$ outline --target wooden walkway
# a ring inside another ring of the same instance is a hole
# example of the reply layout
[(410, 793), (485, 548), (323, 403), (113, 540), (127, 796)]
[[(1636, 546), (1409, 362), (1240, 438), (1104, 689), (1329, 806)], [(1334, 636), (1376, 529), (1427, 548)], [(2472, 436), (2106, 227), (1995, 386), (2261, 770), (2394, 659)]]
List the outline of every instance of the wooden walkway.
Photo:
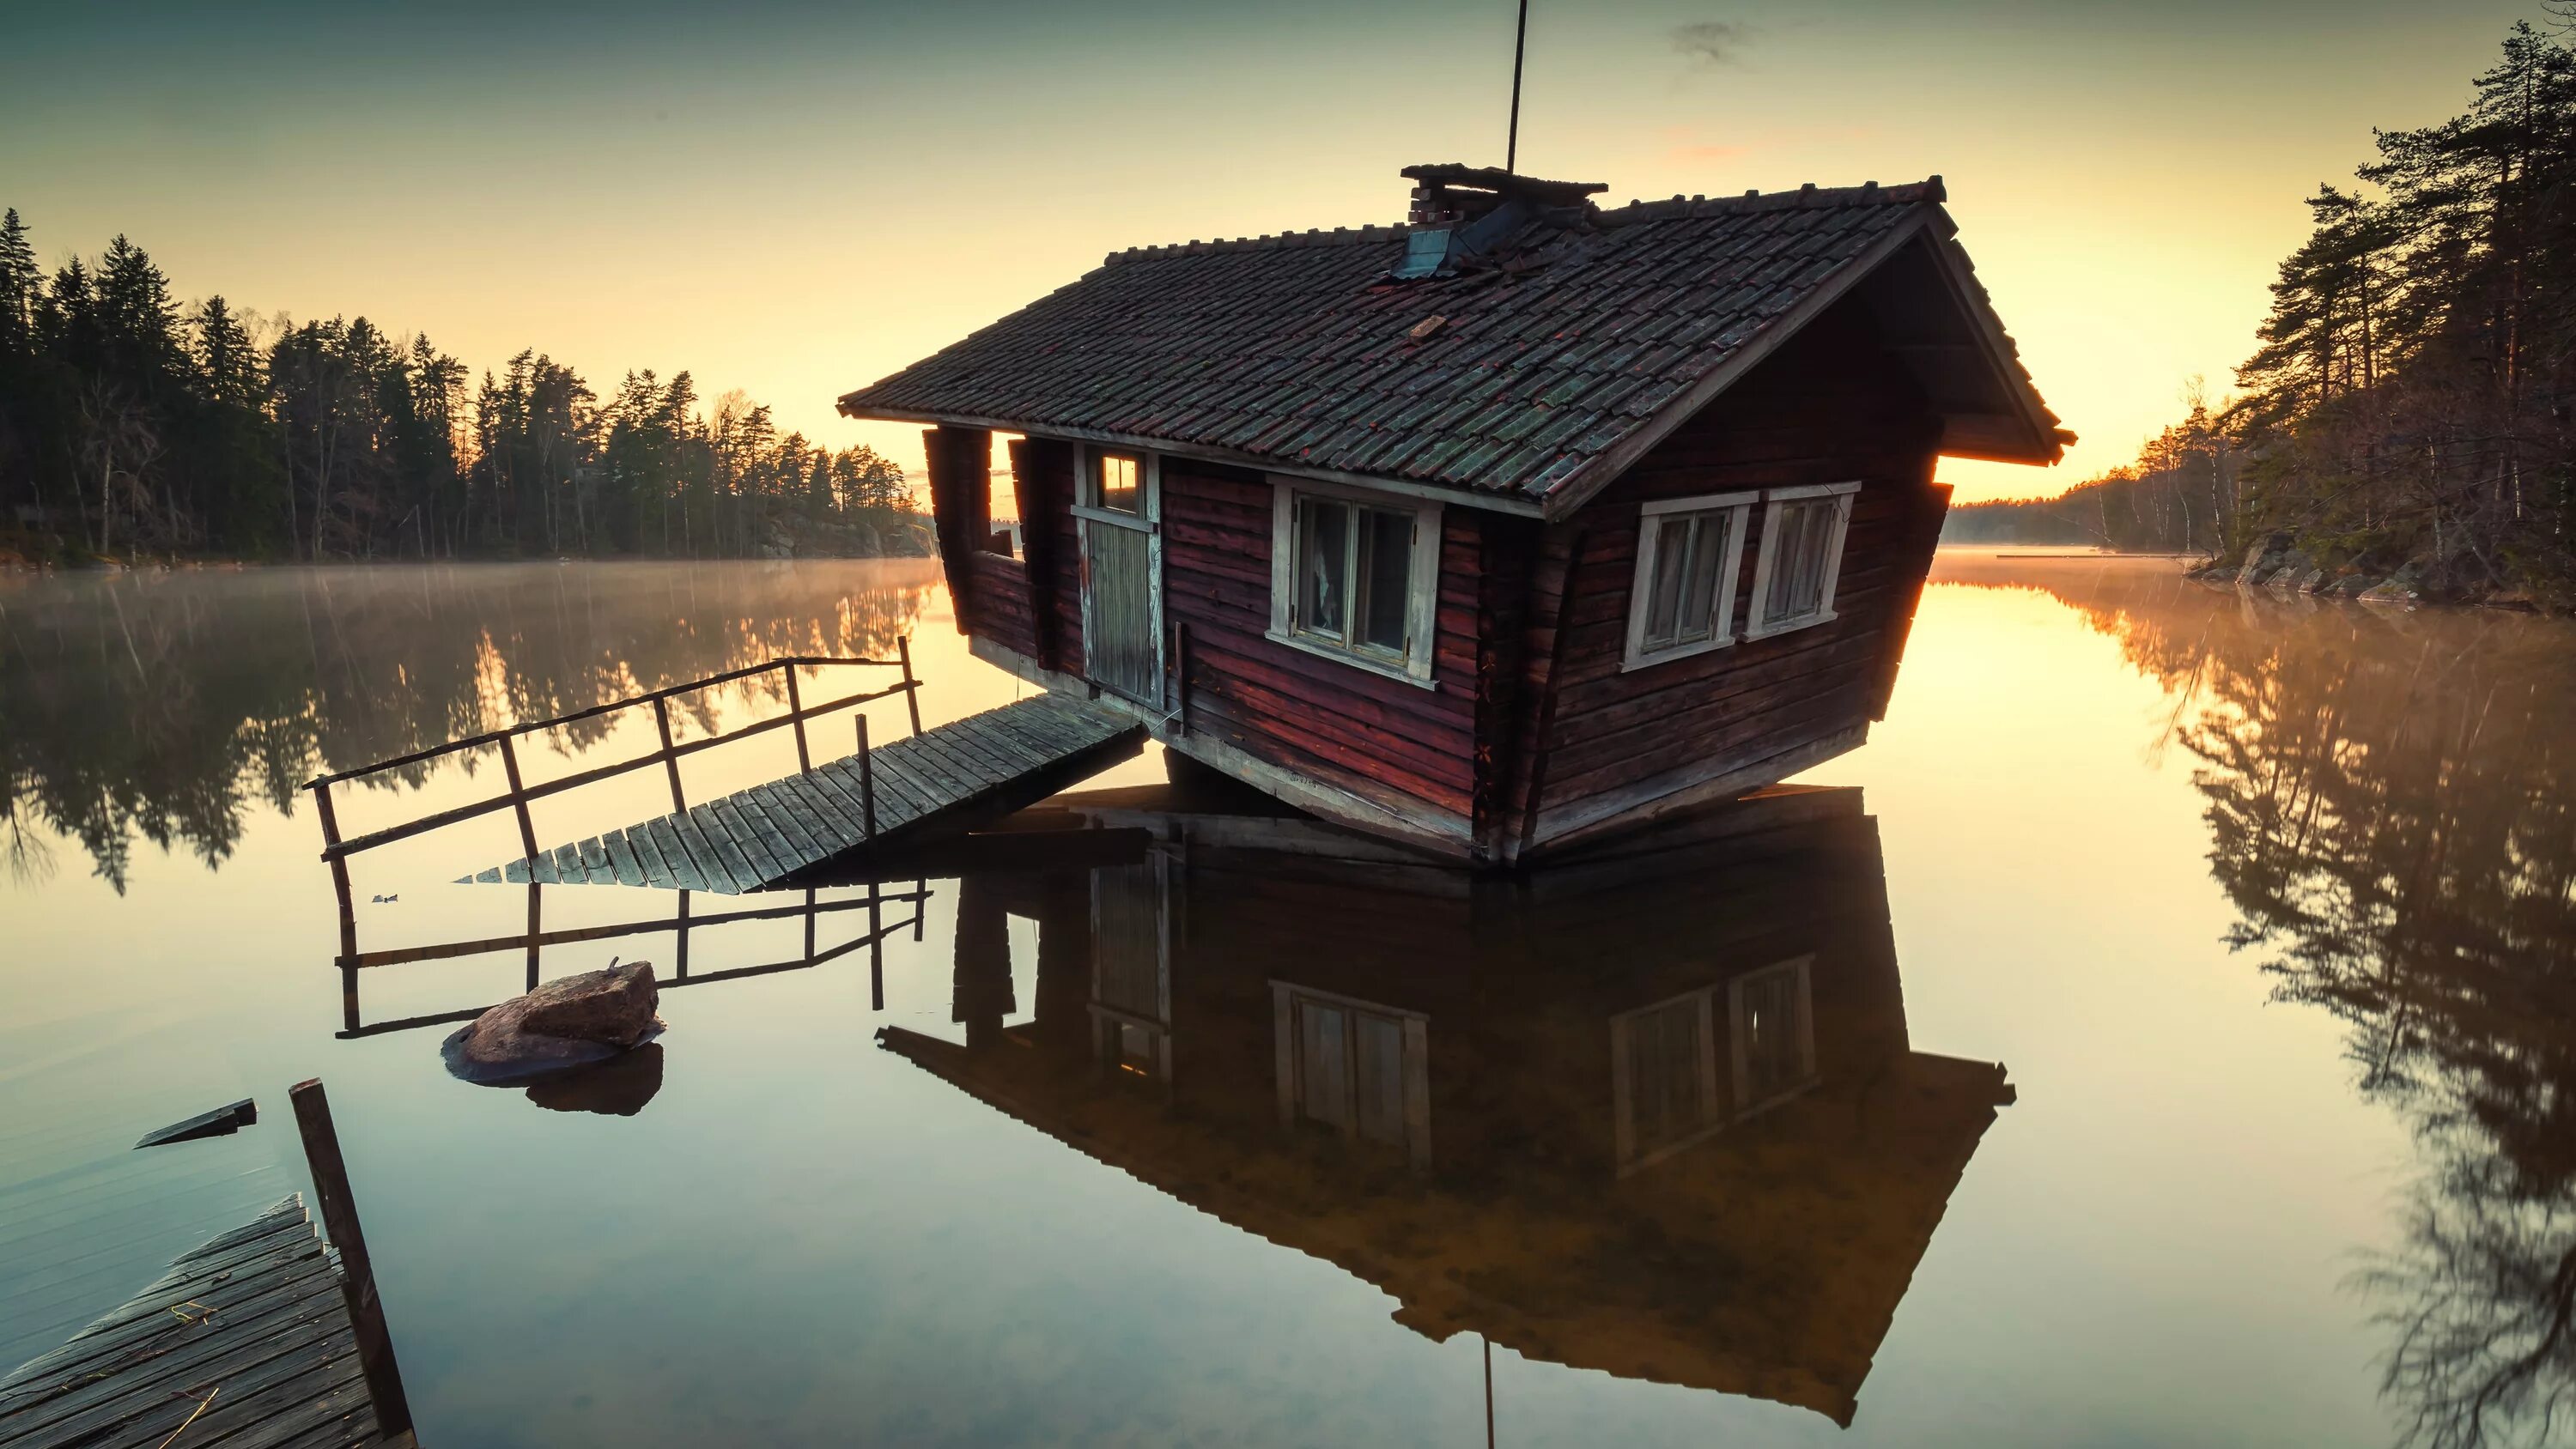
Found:
[(181, 1449), (299, 1449), (412, 1442), (409, 1434), (391, 1442), (380, 1436), (363, 1377), (338, 1270), (317, 1238), (300, 1193), (176, 1260), (164, 1277), (54, 1350), (0, 1380), (0, 1449), (61, 1449), (174, 1443)]
[[(778, 885), (823, 860), (944, 825), (965, 824), (1027, 806), (1142, 748), (1144, 726), (1100, 705), (1052, 694), (1030, 698), (871, 748), (863, 764), (857, 753), (757, 787), (468, 877), (472, 881), (550, 884), (592, 883), (737, 893)], [(875, 832), (869, 833), (867, 800), (872, 782)]]

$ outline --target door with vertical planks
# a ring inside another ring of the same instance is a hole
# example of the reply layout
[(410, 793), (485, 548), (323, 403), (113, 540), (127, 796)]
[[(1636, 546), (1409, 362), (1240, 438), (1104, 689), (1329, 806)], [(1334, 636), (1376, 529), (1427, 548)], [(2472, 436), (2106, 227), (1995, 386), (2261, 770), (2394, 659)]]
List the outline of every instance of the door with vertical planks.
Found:
[(1091, 682), (1140, 703), (1159, 709), (1163, 703), (1161, 552), (1159, 529), (1159, 471), (1151, 455), (1088, 446), (1081, 450), (1076, 513), (1082, 548), (1081, 574), (1086, 671)]

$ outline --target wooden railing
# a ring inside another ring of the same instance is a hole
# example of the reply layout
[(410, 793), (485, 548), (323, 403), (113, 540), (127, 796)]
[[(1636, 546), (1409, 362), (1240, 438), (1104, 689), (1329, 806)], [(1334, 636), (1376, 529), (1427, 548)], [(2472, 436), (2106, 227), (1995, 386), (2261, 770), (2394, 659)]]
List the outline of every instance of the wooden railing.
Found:
[[(341, 957), (344, 1027), (335, 1035), (348, 1039), (474, 1020), (488, 1006), (368, 1024), (359, 1014), (359, 969), (525, 948), (527, 990), (536, 989), (542, 948), (654, 933), (676, 934), (676, 959), (671, 970), (658, 976), (660, 990), (812, 968), (865, 948), (869, 951), (872, 1009), (884, 1010), (883, 943), (898, 932), (909, 931), (916, 942), (923, 938), (923, 907), (932, 895), (927, 880), (916, 880), (910, 890), (886, 890), (871, 880), (864, 895), (826, 901), (809, 888), (799, 903), (693, 913), (691, 891), (680, 891), (676, 916), (546, 930), (540, 924), (541, 887), (529, 886), (529, 927), (525, 933), (386, 950)], [(802, 919), (803, 955), (767, 963), (693, 972), (690, 959), (691, 933), (740, 921)], [(818, 949), (818, 924), (822, 916), (858, 909), (868, 913), (865, 933), (840, 945)], [(909, 916), (887, 921), (887, 907), (910, 905)]]
[[(666, 770), (673, 813), (688, 810), (678, 762), (682, 757), (786, 726), (794, 729), (800, 772), (813, 770), (806, 720), (900, 694), (904, 696), (912, 734), (921, 733), (920, 706), (907, 636), (897, 640), (897, 658), (786, 656), (545, 719), (509, 726), (308, 781), (325, 843), (320, 857), (330, 866), (340, 909), (341, 958), (345, 961), (358, 957), (348, 859), (360, 853), (506, 809), (514, 810), (525, 857), (533, 863), (540, 855), (529, 803), (660, 763)], [(331, 787), (465, 751), (493, 746), (499, 749), (508, 788), (504, 793), (344, 839), (340, 834)], [(522, 778), (515, 742), (518, 737), (648, 705), (654, 710), (660, 746), (650, 753), (531, 785)], [(675, 742), (668, 703), (676, 696), (783, 670), (788, 713), (685, 742)], [(830, 667), (868, 667), (900, 670), (898, 683), (807, 707), (802, 701), (797, 670)], [(874, 836), (873, 778), (866, 717), (861, 714), (856, 725), (867, 832)]]

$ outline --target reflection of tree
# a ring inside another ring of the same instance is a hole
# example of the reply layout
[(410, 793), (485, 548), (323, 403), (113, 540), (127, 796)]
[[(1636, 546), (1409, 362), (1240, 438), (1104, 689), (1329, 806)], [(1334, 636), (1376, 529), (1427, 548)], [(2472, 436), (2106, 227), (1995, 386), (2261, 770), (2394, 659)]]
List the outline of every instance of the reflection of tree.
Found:
[[(936, 568), (924, 561), (783, 566), (740, 563), (303, 570), (37, 579), (0, 593), (0, 849), (14, 872), (50, 870), (41, 837), (26, 834), (21, 813), (81, 843), (101, 875), (122, 891), (134, 840), (185, 845), (211, 866), (231, 854), (252, 796), (292, 814), (299, 785), (313, 774), (400, 754), (520, 719), (545, 717), (784, 654), (880, 654), (911, 629)], [(605, 718), (565, 730), (565, 744), (586, 747), (611, 727)], [(687, 703), (704, 729), (716, 700), (694, 695)], [(416, 787), (430, 767), (417, 768), (383, 788)], [(734, 687), (778, 690), (775, 677)]]
[(2053, 589), (2181, 699), (2172, 737), (2198, 757), (2216, 877), (2242, 915), (2230, 944), (2268, 951), (2279, 998), (2325, 1008), (2349, 1023), (2362, 1090), (2400, 1107), (2415, 1127), (2433, 1165), (2412, 1203), (2404, 1245), (2362, 1275), (2394, 1333), (2384, 1388), (2408, 1415), (2408, 1441), (2445, 1446), (2546, 1440), (2576, 1401), (2576, 654), (2564, 624), (2470, 613), (2391, 615), (2220, 592), (2165, 575), (2111, 569), (2082, 585)]

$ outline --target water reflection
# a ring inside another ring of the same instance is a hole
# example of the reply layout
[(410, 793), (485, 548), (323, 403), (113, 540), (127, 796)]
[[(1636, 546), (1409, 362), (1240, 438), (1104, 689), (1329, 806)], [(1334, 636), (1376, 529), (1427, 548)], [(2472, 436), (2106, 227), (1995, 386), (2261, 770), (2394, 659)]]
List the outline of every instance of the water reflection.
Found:
[[(938, 576), (933, 561), (876, 561), (844, 568), (752, 564), (486, 565), (49, 576), (0, 580), (0, 858), (16, 882), (33, 885), (59, 869), (48, 836), (76, 839), (99, 875), (122, 891), (135, 841), (185, 848), (212, 867), (232, 854), (252, 804), (292, 815), (298, 786), (313, 774), (401, 754), (522, 719), (545, 718), (782, 654), (877, 654), (910, 630)], [(567, 728), (565, 744), (578, 750), (611, 727), (603, 719)], [(383, 788), (417, 788), (429, 770), (383, 776)], [(691, 699), (703, 729), (711, 701)]]
[[(1243, 1231), (1324, 1259), (1400, 1300), (1395, 1320), (1436, 1342), (1469, 1331), (1534, 1359), (1803, 1406), (1848, 1425), (1874, 1356), (1968, 1159), (2011, 1091), (2001, 1067), (1915, 1052), (1909, 1044), (1876, 829), (1853, 790), (1784, 791), (1757, 806), (1637, 843), (1630, 854), (1498, 883), (1416, 863), (1198, 783), (1189, 794), (1153, 786), (1059, 797), (1081, 824), (1146, 833), (1152, 844), (1133, 863), (967, 875), (958, 902), (951, 1013), (963, 1040), (887, 1025), (879, 1044), (984, 1103)], [(1033, 1000), (1014, 988), (1011, 915), (1036, 922)]]
[(2409, 1190), (2403, 1245), (2372, 1260), (2356, 1279), (2388, 1330), (2383, 1386), (2415, 1442), (2441, 1446), (2548, 1440), (2576, 1405), (2576, 725), (2576, 631), (2556, 622), (2469, 612), (2390, 613), (2224, 590), (2123, 566), (2052, 576), (1949, 560), (1945, 578), (2045, 588), (2119, 643), (2127, 660), (2171, 691), (2172, 716), (2156, 724), (2155, 744), (2188, 752), (2210, 832), (2212, 871), (2241, 915), (2228, 944), (2258, 956), (2279, 1000), (2324, 1009), (2350, 1025), (2347, 1047), (2362, 1093), (2402, 1111), (2423, 1145), (2426, 1169)]

